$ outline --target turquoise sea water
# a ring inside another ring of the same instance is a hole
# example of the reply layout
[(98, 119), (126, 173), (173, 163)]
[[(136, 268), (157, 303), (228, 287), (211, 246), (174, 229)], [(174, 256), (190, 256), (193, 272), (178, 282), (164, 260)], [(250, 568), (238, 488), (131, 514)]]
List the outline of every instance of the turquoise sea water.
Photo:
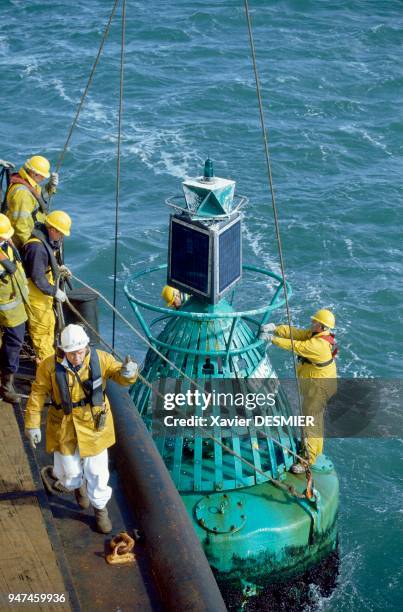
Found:
[[(304, 0), (250, 0), (271, 152), (287, 274), (294, 290), (291, 302), (293, 322), (306, 325), (312, 310), (325, 305), (336, 311), (340, 347), (339, 374), (348, 377), (402, 378), (402, 281), (403, 72), (402, 61), (403, 4), (401, 0), (342, 0), (336, 3)], [(179, 192), (182, 178), (198, 174), (208, 153), (215, 162), (216, 175), (237, 179), (238, 191), (249, 196), (244, 235), (244, 260), (279, 270), (245, 18), (241, 0), (150, 0), (146, 3), (128, 0), (119, 257), (118, 306), (129, 315), (122, 285), (130, 274), (144, 266), (165, 262), (168, 212), (163, 198)], [(43, 153), (56, 163), (90, 69), (112, 4), (111, 0), (55, 0), (0, 0), (1, 157), (20, 163), (33, 153)], [(334, 594), (312, 604), (311, 610), (401, 610), (399, 543), (401, 548), (401, 442), (397, 440), (359, 440), (328, 440), (327, 449), (338, 469), (342, 490), (340, 514), (340, 574)], [(61, 172), (61, 186), (53, 205), (67, 210), (74, 220), (73, 235), (66, 248), (68, 262), (78, 275), (110, 297), (112, 290), (119, 54), (119, 23), (116, 19)], [(144, 349), (120, 323), (117, 330), (117, 348), (143, 357)], [(271, 355), (280, 373), (292, 372), (290, 357), (273, 351)], [(107, 338), (111, 336), (111, 315), (102, 309), (101, 324)], [(256, 296), (239, 295), (240, 303), (250, 304), (262, 297), (263, 285), (256, 287)], [(146, 289), (158, 296), (159, 283)]]

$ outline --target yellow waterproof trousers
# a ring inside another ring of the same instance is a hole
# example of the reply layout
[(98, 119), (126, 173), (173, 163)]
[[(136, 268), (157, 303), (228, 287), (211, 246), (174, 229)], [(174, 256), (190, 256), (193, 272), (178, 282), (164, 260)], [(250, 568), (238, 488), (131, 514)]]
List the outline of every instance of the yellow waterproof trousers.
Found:
[(302, 411), (304, 416), (312, 416), (315, 424), (304, 427), (305, 446), (310, 464), (314, 464), (318, 455), (322, 454), (324, 443), (324, 415), (327, 403), (336, 390), (335, 379), (300, 379), (301, 383), (301, 390), (303, 398)]
[(55, 327), (56, 321), (53, 309), (53, 297), (45, 295), (32, 283), (31, 279), (28, 279), (29, 293), (29, 307), (27, 308), (28, 322), (28, 329), (36, 356), (39, 360), (43, 360), (48, 356), (54, 354)]

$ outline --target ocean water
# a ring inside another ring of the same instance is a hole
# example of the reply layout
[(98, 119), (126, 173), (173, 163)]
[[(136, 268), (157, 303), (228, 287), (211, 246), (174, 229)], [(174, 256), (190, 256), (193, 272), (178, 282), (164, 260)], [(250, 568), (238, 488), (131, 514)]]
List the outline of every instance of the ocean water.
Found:
[[(312, 311), (322, 306), (334, 308), (337, 318), (337, 335), (341, 350), (338, 366), (341, 377), (403, 378), (402, 275), (403, 78), (402, 55), (403, 5), (402, 0), (341, 0), (335, 3), (306, 0), (250, 0), (287, 274), (294, 291), (290, 303), (294, 324), (307, 325)], [(166, 261), (168, 211), (163, 199), (180, 192), (182, 178), (199, 174), (207, 154), (214, 160), (216, 174), (237, 180), (237, 191), (251, 198), (245, 215), (244, 260), (279, 271), (278, 259), (245, 18), (241, 0), (127, 0), (127, 20), (117, 304), (124, 314), (131, 316), (123, 291), (124, 282), (139, 269)], [(60, 153), (95, 56), (112, 4), (111, 0), (29, 0), (0, 0), (1, 157), (20, 164), (31, 154), (43, 153), (55, 164)], [(313, 610), (400, 610), (402, 605), (400, 556), (402, 515), (401, 440), (329, 440), (326, 447), (337, 468), (341, 483), (340, 530), (340, 573), (335, 591), (309, 606)], [(112, 297), (120, 27), (119, 10), (61, 171), (61, 184), (53, 205), (68, 211), (73, 219), (73, 233), (66, 245), (66, 260), (77, 275)], [(143, 359), (146, 348), (120, 322), (117, 327), (117, 348)], [(292, 373), (290, 356), (272, 350), (272, 358), (280, 374)], [(256, 295), (239, 294), (238, 301), (243, 305), (265, 299), (265, 284), (256, 284)], [(111, 313), (101, 308), (101, 325), (106, 339), (111, 339)], [(143, 288), (158, 301), (159, 279)], [(286, 314), (280, 310), (277, 321), (283, 320)]]

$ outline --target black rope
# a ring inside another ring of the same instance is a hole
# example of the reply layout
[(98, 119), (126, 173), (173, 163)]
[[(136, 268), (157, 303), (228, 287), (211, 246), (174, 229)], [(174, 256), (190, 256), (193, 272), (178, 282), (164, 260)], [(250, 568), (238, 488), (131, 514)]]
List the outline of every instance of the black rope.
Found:
[[(121, 138), (123, 114), (123, 95), (124, 73), (125, 36), (126, 18), (126, 0), (123, 0), (122, 5), (122, 19), (121, 42), (120, 69), (119, 102), (118, 127), (117, 146), (116, 188), (115, 221), (114, 263), (113, 298), (113, 306), (116, 307), (117, 274), (118, 252), (119, 206), (120, 194), (121, 155)], [(113, 312), (112, 346), (115, 347), (115, 333), (116, 321), (115, 310)]]
[[(300, 412), (302, 415), (302, 407), (300, 387), (297, 372), (297, 356), (295, 352), (294, 342), (291, 324), (291, 318), (286, 281), (285, 265), (283, 256), (278, 214), (273, 183), (268, 138), (268, 134), (265, 123), (260, 83), (258, 72), (251, 20), (248, 0), (244, 0), (244, 4), (247, 23), (256, 87), (264, 147), (264, 151), (266, 162), (274, 219), (277, 244), (281, 270), (288, 323), (290, 330), (290, 335), (294, 369), (295, 378), (297, 383), (298, 399)], [(304, 431), (301, 427), (302, 438), (304, 438)]]

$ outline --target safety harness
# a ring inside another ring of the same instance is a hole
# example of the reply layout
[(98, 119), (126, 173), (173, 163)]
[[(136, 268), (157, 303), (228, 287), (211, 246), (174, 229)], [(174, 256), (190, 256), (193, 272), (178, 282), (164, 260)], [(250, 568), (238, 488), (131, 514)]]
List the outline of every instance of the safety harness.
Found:
[[(7, 210), (7, 205), (6, 198), (10, 181), (10, 175), (11, 173), (9, 167), (3, 166), (0, 170), (0, 183), (1, 205), (1, 213), (5, 213)], [(2, 196), (4, 192), (4, 197)]]
[[(328, 361), (319, 363), (313, 362), (305, 357), (299, 356), (298, 357), (299, 362), (303, 364), (308, 363), (317, 367), (323, 368), (331, 364), (336, 356), (338, 352), (338, 348), (337, 344), (335, 340), (335, 334), (330, 333), (324, 336), (320, 336), (320, 338), (328, 342), (331, 346), (331, 353), (332, 357)], [(313, 336), (315, 335), (317, 334), (313, 334)]]
[(55, 368), (56, 382), (58, 386), (61, 399), (61, 404), (52, 403), (54, 407), (59, 410), (63, 410), (65, 415), (71, 414), (73, 408), (86, 406), (88, 403), (91, 407), (102, 406), (104, 402), (104, 395), (102, 385), (102, 377), (99, 357), (96, 349), (90, 351), (89, 376), (88, 380), (83, 382), (76, 371), (71, 368), (70, 370), (74, 375), (86, 397), (76, 402), (72, 402), (68, 382), (67, 369), (56, 359)]
[[(13, 298), (8, 302), (0, 304), (0, 311), (9, 311), (17, 307), (23, 302), (29, 307), (29, 299), (25, 276), (22, 270), (22, 265), (20, 269), (19, 269), (17, 264), (21, 264), (21, 259), (17, 249), (13, 244), (5, 241), (0, 245), (0, 281), (5, 285), (11, 283)], [(9, 249), (11, 249), (13, 255), (13, 259), (10, 259), (9, 254)]]
[[(20, 256), (17, 250), (14, 245), (6, 241), (0, 246), (1, 251), (6, 255), (4, 257), (0, 252), (0, 263), (4, 269), (0, 271), (0, 280), (6, 281), (6, 275), (12, 275), (16, 272), (17, 268), (16, 262), (21, 262)], [(8, 254), (8, 248), (12, 249), (14, 260), (9, 259)]]
[(48, 205), (40, 193), (39, 195), (29, 182), (17, 173), (11, 173), (8, 168), (3, 168), (0, 177), (0, 184), (2, 184), (5, 176), (6, 180), (5, 194), (1, 204), (1, 211), (4, 215), (8, 210), (7, 197), (8, 192), (11, 186), (16, 185), (21, 185), (24, 187), (33, 195), (37, 202), (37, 206), (32, 213), (32, 216), (35, 223), (37, 222), (37, 214), (39, 210), (46, 214), (48, 211)]
[(31, 234), (31, 238), (36, 238), (42, 242), (48, 254), (52, 273), (55, 282), (59, 275), (59, 265), (55, 255), (52, 247), (49, 243), (47, 235), (45, 233), (45, 224), (37, 224), (33, 230)]

